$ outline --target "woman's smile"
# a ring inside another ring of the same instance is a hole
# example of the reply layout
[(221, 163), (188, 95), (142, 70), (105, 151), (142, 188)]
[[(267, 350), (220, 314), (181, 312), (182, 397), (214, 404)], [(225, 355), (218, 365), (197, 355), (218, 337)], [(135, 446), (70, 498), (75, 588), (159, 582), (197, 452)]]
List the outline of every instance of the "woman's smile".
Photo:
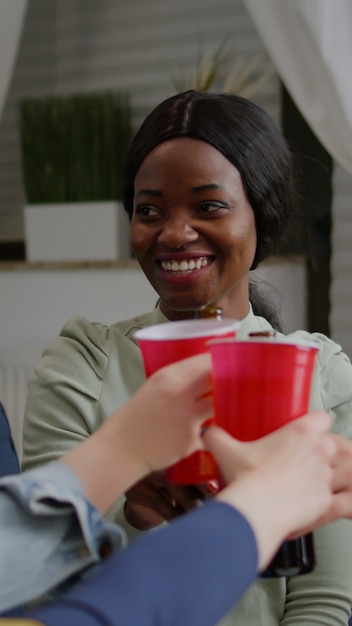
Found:
[(161, 261), (160, 264), (163, 270), (173, 274), (181, 274), (188, 273), (200, 270), (203, 267), (208, 266), (209, 262), (207, 257), (199, 257), (195, 259), (193, 258), (186, 260), (184, 259), (179, 261), (177, 259)]

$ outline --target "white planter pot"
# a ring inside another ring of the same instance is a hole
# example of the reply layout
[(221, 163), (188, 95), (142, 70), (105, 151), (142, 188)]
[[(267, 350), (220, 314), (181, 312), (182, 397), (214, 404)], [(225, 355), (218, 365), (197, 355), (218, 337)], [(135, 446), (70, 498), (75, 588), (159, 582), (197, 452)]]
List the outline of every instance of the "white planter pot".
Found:
[(28, 261), (70, 261), (113, 260), (131, 257), (129, 241), (129, 222), (128, 217), (120, 202), (83, 202), (81, 203), (71, 203), (28, 205), (24, 207), (24, 220), (26, 244), (26, 256)]

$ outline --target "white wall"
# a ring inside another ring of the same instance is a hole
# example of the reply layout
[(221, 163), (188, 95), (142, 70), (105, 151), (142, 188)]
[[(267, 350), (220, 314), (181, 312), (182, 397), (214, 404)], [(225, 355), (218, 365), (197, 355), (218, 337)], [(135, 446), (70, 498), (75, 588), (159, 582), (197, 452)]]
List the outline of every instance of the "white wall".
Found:
[(59, 333), (65, 322), (73, 315), (80, 314), (91, 320), (109, 324), (124, 319), (153, 308), (157, 298), (156, 294), (139, 269), (116, 269), (100, 270), (102, 269), (54, 271), (37, 270), (11, 271), (0, 271), (0, 318), (2, 322), (0, 326), (0, 350), (10, 348), (15, 350), (33, 346), (42, 348)]

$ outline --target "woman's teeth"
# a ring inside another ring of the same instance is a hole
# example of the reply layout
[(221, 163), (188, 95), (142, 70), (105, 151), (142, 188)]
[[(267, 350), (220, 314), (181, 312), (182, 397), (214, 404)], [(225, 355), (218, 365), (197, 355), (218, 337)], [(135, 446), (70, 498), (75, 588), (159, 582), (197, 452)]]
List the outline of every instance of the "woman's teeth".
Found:
[(175, 260), (165, 261), (161, 261), (161, 267), (165, 270), (171, 272), (185, 272), (194, 270), (198, 270), (208, 265), (208, 260), (205, 256), (197, 259), (190, 259), (189, 261), (183, 260), (179, 262)]

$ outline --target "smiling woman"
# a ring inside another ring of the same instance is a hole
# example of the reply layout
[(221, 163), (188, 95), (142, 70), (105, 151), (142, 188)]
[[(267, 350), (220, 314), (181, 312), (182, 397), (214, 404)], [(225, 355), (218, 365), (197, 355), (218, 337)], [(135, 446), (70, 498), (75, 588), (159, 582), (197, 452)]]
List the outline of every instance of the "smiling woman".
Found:
[(241, 320), (248, 312), (248, 272), (253, 263), (256, 247), (256, 234), (254, 214), (245, 194), (238, 170), (217, 150), (207, 143), (188, 137), (182, 137), (169, 140), (157, 146), (145, 158), (135, 178), (135, 194), (131, 225), (131, 245), (147, 278), (160, 296), (160, 309), (168, 319), (175, 320), (181, 317), (187, 317), (206, 303), (215, 302), (223, 309), (226, 316)]
[[(131, 244), (146, 276), (158, 293), (161, 300), (153, 311), (107, 326), (76, 317), (68, 322), (57, 339), (47, 348), (30, 384), (24, 426), (24, 467), (30, 467), (58, 457), (95, 431), (113, 410), (125, 403), (144, 380), (143, 362), (132, 334), (138, 329), (154, 324), (195, 317), (200, 307), (211, 304), (222, 308), (225, 318), (241, 319), (238, 338), (246, 337), (248, 333), (273, 330), (271, 319), (265, 312), (267, 302), (256, 303), (250, 283), (250, 271), (277, 248), (288, 227), (294, 203), (292, 158), (284, 139), (268, 115), (256, 105), (235, 95), (188, 91), (167, 99), (151, 112), (132, 141), (125, 168), (124, 205), (131, 222)], [(312, 574), (286, 579), (258, 580), (242, 601), (221, 622), (222, 626), (283, 626), (316, 623), (337, 626), (347, 622), (352, 601), (352, 525), (336, 522), (317, 530), (315, 537), (317, 567)], [(149, 529), (188, 511), (218, 488), (215, 484), (185, 487), (169, 483), (164, 474), (157, 471), (132, 487), (111, 513), (132, 537), (139, 530)], [(290, 335), (294, 340), (315, 338), (320, 348), (313, 380), (310, 410), (331, 410), (334, 415), (334, 430), (352, 438), (352, 366), (341, 348), (324, 336), (297, 331)]]

